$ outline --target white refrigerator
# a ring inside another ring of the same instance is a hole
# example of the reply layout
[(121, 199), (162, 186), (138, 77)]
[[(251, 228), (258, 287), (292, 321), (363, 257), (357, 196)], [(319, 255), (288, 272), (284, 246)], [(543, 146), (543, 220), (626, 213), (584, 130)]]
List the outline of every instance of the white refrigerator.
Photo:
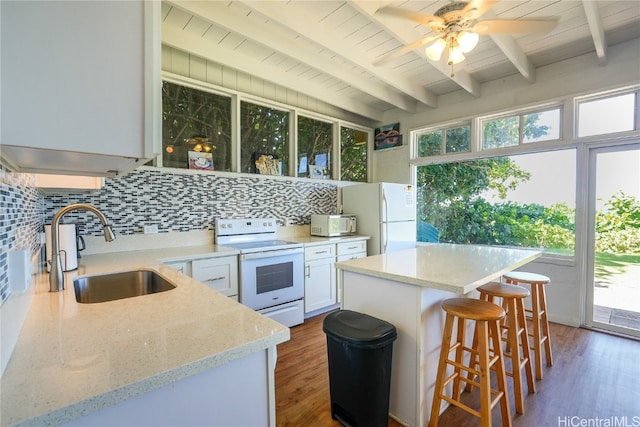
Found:
[(372, 183), (342, 187), (342, 201), (343, 213), (356, 215), (357, 234), (371, 236), (367, 243), (368, 255), (382, 254), (416, 247), (416, 221), (415, 188), (409, 184), (386, 183)]

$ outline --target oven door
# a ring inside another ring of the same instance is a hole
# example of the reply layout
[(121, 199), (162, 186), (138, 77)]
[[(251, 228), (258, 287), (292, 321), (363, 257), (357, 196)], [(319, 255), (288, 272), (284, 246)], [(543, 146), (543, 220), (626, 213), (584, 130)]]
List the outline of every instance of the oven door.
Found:
[(304, 274), (303, 270), (304, 256), (302, 247), (297, 249), (279, 250), (244, 254), (240, 256), (240, 302), (245, 305), (256, 310), (300, 299), (304, 297)]

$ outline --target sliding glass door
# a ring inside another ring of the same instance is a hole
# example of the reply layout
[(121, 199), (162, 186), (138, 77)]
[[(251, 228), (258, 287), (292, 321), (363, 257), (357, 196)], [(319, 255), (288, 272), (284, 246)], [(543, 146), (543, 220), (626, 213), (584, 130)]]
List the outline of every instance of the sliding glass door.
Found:
[(640, 337), (640, 142), (613, 147), (592, 148), (589, 153), (589, 207), (588, 260), (587, 289), (586, 324), (589, 326)]

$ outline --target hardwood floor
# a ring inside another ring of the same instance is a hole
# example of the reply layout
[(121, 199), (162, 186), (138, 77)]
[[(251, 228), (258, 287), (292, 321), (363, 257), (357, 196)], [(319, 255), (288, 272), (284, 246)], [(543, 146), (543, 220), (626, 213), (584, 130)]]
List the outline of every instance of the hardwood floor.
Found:
[[(640, 342), (603, 333), (556, 324), (550, 324), (554, 363), (553, 367), (546, 368), (543, 381), (536, 381), (537, 393), (525, 396), (525, 415), (516, 415), (512, 398), (511, 405), (514, 426), (525, 427), (551, 426), (566, 427), (581, 425), (598, 426), (612, 425), (629, 426), (640, 426)], [(278, 427), (339, 427), (340, 423), (331, 419), (327, 354), (326, 349), (326, 336), (322, 330), (324, 314), (307, 320), (302, 325), (291, 328), (291, 340), (278, 346), (278, 360), (276, 368), (276, 410)], [(478, 419), (455, 407), (450, 407), (441, 416), (439, 426), (480, 426)], [(464, 395), (465, 401), (474, 404), (478, 394), (477, 389)], [(493, 410), (494, 425), (501, 425), (499, 406)], [(396, 427), (401, 425), (390, 418), (389, 426)]]

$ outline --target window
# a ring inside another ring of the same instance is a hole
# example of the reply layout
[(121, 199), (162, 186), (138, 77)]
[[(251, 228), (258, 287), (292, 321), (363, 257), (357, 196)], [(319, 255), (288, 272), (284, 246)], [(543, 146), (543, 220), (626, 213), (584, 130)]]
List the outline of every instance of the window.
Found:
[[(292, 107), (265, 105), (243, 100), (243, 95), (221, 95), (216, 88), (204, 83), (196, 89), (191, 82), (184, 86), (180, 77), (168, 77), (171, 81), (163, 81), (163, 116), (162, 155), (157, 164), (168, 167), (316, 178), (330, 178), (367, 182), (367, 164), (368, 142), (372, 129), (359, 129), (340, 125), (338, 120), (330, 117), (310, 118)], [(290, 135), (290, 117), (297, 117), (297, 135)], [(237, 130), (231, 114), (237, 111), (239, 117)], [(339, 141), (334, 134), (339, 125), (341, 130)], [(291, 152), (296, 148), (297, 158)]]
[(231, 98), (167, 82), (163, 82), (163, 132), (162, 136), (163, 154), (163, 166), (179, 168), (189, 168), (189, 153), (210, 153), (212, 162), (205, 162), (208, 169), (227, 171), (231, 170)]
[(298, 116), (298, 166), (297, 177), (303, 177), (324, 178), (332, 176), (332, 162), (331, 155), (333, 143), (332, 131), (333, 127), (331, 123), (316, 120), (302, 116)]
[(358, 182), (367, 182), (367, 150), (368, 132), (347, 127), (341, 127), (340, 132), (340, 150), (341, 156), (340, 175), (340, 179), (343, 180)]
[(289, 113), (261, 105), (242, 101), (240, 115), (241, 127), (240, 131), (241, 143), (241, 172), (258, 173), (259, 171), (256, 161), (269, 162), (276, 170), (270, 170), (268, 174), (288, 175), (289, 145)]
[(578, 137), (582, 137), (634, 130), (636, 130), (635, 116), (638, 109), (636, 105), (636, 93), (629, 93), (623, 95), (607, 97), (593, 100), (583, 101), (578, 103)]
[(523, 142), (527, 143), (561, 139), (560, 130), (561, 117), (559, 109), (550, 110), (528, 114), (522, 116), (524, 125), (523, 130)]
[(464, 126), (447, 128), (421, 133), (417, 135), (417, 152), (419, 157), (423, 157), (436, 156), (444, 154), (462, 152), (467, 152), (471, 151), (470, 138), (470, 124)]
[[(575, 222), (576, 155), (575, 148), (563, 150), (421, 166), (417, 167), (418, 202), (417, 206), (418, 230), (427, 224), (438, 230), (440, 242), (497, 245), (544, 248), (548, 252), (565, 255), (573, 255), (575, 244), (574, 228)], [(550, 175), (549, 170), (556, 171)]]
[(560, 108), (548, 110), (484, 120), (481, 121), (482, 131), (482, 149), (485, 150), (516, 146), (525, 143), (553, 140), (560, 139), (561, 131)]

